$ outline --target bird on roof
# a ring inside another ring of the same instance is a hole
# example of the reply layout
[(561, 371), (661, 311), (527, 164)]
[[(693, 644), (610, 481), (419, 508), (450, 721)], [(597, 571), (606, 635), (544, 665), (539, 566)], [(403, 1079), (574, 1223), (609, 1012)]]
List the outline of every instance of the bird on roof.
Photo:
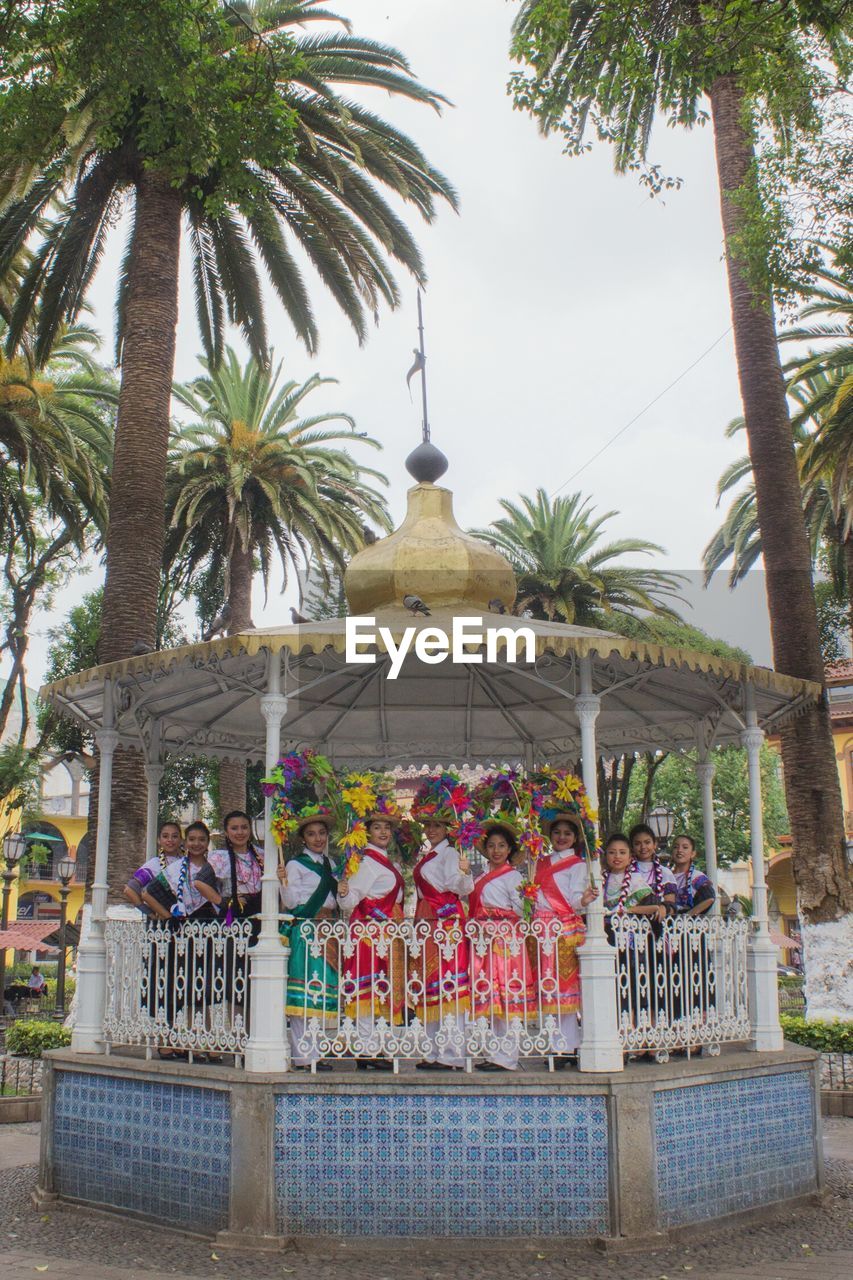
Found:
[(226, 602), (203, 634), (202, 638), (204, 642), (210, 641), (216, 636), (226, 630), (231, 616), (231, 606)]
[(311, 620), (300, 613), (293, 607), (291, 607), (290, 612), (293, 625), (302, 625), (310, 622)]
[(429, 608), (426, 605), (417, 595), (409, 594), (404, 595), (402, 603), (406, 609), (415, 615), (421, 614), (425, 616), (431, 616)]
[(143, 656), (151, 652), (153, 647), (146, 642), (141, 640), (139, 640), (134, 644), (131, 652), (133, 656)]

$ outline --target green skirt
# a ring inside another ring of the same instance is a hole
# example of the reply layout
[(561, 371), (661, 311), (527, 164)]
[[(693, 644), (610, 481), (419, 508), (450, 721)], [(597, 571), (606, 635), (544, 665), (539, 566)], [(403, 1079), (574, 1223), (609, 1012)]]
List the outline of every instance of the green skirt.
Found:
[(338, 943), (333, 940), (326, 942), (319, 955), (315, 956), (301, 929), (303, 921), (298, 920), (291, 924), (282, 923), (279, 927), (283, 942), (287, 942), (290, 948), (286, 1002), (286, 1011), (288, 1015), (308, 1018), (322, 1014), (336, 1014), (338, 1010)]

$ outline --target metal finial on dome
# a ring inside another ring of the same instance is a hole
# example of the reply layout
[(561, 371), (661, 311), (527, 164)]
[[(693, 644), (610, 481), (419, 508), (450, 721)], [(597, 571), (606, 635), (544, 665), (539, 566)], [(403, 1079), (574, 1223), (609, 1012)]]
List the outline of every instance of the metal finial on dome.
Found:
[(423, 440), (406, 458), (405, 465), (407, 470), (417, 483), (434, 483), (447, 471), (449, 464), (444, 454), (430, 440)]
[(447, 471), (449, 464), (444, 454), (431, 443), (427, 395), (426, 360), (422, 300), (422, 295), (419, 288), (417, 296), (419, 347), (414, 351), (415, 361), (407, 377), (407, 383), (410, 387), (411, 377), (420, 372), (422, 383), (422, 404), (423, 408), (422, 431), (422, 441), (408, 457), (405, 464), (408, 471), (418, 483), (434, 483)]

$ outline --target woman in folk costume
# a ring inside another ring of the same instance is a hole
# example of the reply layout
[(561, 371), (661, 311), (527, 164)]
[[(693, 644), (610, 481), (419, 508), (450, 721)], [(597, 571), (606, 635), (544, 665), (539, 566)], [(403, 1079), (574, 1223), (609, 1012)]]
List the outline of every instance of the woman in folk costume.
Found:
[[(716, 1005), (716, 976), (713, 953), (707, 934), (698, 929), (693, 942), (687, 937), (678, 938), (678, 959), (673, 961), (673, 980), (675, 988), (672, 999), (673, 1018), (699, 1015), (704, 1018)], [(676, 883), (676, 917), (693, 918), (706, 915), (713, 909), (717, 894), (710, 878), (695, 867), (696, 846), (692, 837), (683, 833), (674, 838), (672, 849), (673, 872)]]
[(124, 897), (147, 915), (151, 915), (151, 909), (143, 902), (142, 895), (147, 886), (172, 862), (181, 858), (182, 834), (180, 824), (171, 820), (165, 820), (160, 824), (157, 837), (157, 850), (154, 856), (137, 869), (124, 887)]
[[(424, 1025), (431, 1047), (426, 1059), (417, 1065), (419, 1070), (449, 1070), (465, 1066), (465, 1015), (470, 1005), (468, 947), (465, 932), (466, 915), (463, 900), (471, 893), (474, 884), (467, 856), (457, 850), (448, 838), (470, 802), (469, 790), (453, 775), (443, 775), (423, 783), (413, 801), (412, 813), (422, 823), (429, 848), (412, 868), (418, 898), (414, 920), (430, 922), (430, 936), (425, 943), (421, 967), (417, 977), (423, 985), (423, 991), (411, 1005)], [(436, 931), (446, 936), (435, 941)]]
[(533, 919), (543, 931), (536, 946), (535, 961), (540, 1013), (542, 1017), (555, 1016), (559, 1027), (553, 1041), (560, 1052), (554, 1062), (558, 1068), (566, 1067), (579, 1045), (580, 978), (576, 950), (585, 938), (585, 926), (581, 916), (598, 893), (590, 884), (586, 860), (578, 854), (584, 842), (579, 818), (568, 811), (541, 818), (542, 831), (551, 844), (551, 853), (543, 852), (536, 861), (534, 880), (537, 894), (534, 905)]
[(363, 934), (356, 942), (353, 953), (344, 959), (342, 969), (346, 1017), (355, 1019), (362, 1050), (372, 1056), (358, 1059), (357, 1068), (393, 1069), (390, 1059), (378, 1056), (381, 1046), (376, 1024), (379, 1018), (396, 1025), (402, 1024), (405, 998), (405, 954), (402, 940), (381, 939), (382, 925), (403, 920), (404, 878), (388, 853), (394, 831), (401, 819), (394, 802), (380, 794), (373, 809), (363, 820), (368, 840), (358, 856), (358, 866), (354, 871), (349, 858), (338, 886), (338, 905), (351, 926), (364, 925)]
[(284, 909), (293, 919), (280, 925), (280, 934), (290, 948), (286, 1002), (291, 1046), (291, 1065), (298, 1069), (309, 1068), (315, 1061), (319, 1070), (331, 1070), (331, 1065), (321, 1061), (319, 1049), (308, 1042), (309, 1019), (318, 1020), (321, 1028), (336, 1017), (338, 1005), (338, 973), (335, 961), (337, 954), (334, 942), (326, 943), (319, 955), (314, 955), (311, 946), (313, 931), (302, 928), (304, 921), (333, 920), (337, 913), (337, 882), (327, 850), (333, 815), (316, 805), (305, 807), (296, 820), (296, 834), (302, 846), (301, 852), (278, 868), (280, 900)]
[[(615, 941), (614, 922), (626, 915), (639, 915), (648, 917), (653, 928), (660, 925), (666, 918), (667, 908), (651, 887), (646, 876), (638, 868), (629, 839), (623, 833), (613, 833), (608, 838), (605, 849), (602, 897), (607, 931), (611, 941)], [(617, 984), (622, 1026), (629, 1026), (636, 1023), (638, 1013), (648, 1009), (649, 1000), (648, 987), (641, 979), (641, 969), (649, 978), (649, 948), (629, 934), (624, 939), (624, 945), (617, 950)]]
[(523, 911), (521, 874), (510, 860), (518, 854), (519, 846), (514, 815), (499, 815), (484, 822), (483, 852), (489, 867), (475, 882), (469, 898), (470, 921), (484, 926), (471, 941), (471, 978), (475, 1020), (487, 1019), (490, 1031), (497, 1037), (497, 1047), (487, 1049), (487, 1060), (476, 1065), (482, 1071), (516, 1070), (520, 1047), (510, 1024), (514, 1018), (525, 1019), (529, 1009), (535, 1008), (535, 982), (526, 947), (518, 927)]

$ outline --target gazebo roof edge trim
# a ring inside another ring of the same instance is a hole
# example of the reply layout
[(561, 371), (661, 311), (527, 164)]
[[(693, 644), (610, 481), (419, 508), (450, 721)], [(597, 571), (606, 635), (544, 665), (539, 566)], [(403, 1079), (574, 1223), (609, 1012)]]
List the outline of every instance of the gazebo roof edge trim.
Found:
[[(673, 667), (697, 671), (755, 685), (784, 695), (817, 701), (822, 695), (822, 686), (815, 682), (779, 673), (769, 668), (732, 661), (699, 651), (634, 640), (605, 632), (580, 635), (568, 628), (569, 634), (560, 635), (559, 624), (552, 624), (547, 634), (536, 634), (535, 656), (576, 657), (598, 657), (605, 661), (615, 655), (623, 660), (647, 663), (660, 668)], [(345, 654), (346, 640), (343, 630), (307, 630), (301, 625), (274, 632), (248, 632), (102, 664), (45, 685), (39, 690), (43, 701), (55, 701), (96, 679), (116, 679), (129, 675), (146, 676), (192, 659), (201, 664), (215, 658), (223, 659), (243, 654), (252, 658), (264, 651), (279, 653), (286, 651), (295, 656), (317, 654), (330, 650), (341, 655)], [(391, 629), (396, 642), (405, 628), (397, 622)], [(506, 647), (505, 643), (498, 646), (499, 652)]]

